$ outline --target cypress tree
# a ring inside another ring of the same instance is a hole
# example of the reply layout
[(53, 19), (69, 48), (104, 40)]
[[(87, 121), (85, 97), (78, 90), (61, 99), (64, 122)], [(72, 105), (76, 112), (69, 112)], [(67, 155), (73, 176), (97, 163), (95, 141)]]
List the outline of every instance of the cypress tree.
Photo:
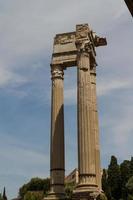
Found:
[[(111, 199), (119, 200), (121, 197), (121, 182), (120, 169), (119, 165), (117, 163), (117, 158), (115, 156), (111, 156), (111, 160), (108, 168), (108, 180), (107, 178), (108, 185), (110, 189), (111, 194)], [(110, 200), (110, 197), (108, 197), (109, 198)]]
[(3, 195), (3, 200), (7, 200), (6, 191), (5, 187), (4, 186)]
[(102, 180), (102, 189), (106, 194), (107, 188), (107, 170), (105, 169), (103, 169)]
[(122, 162), (120, 166), (121, 178), (121, 185), (122, 189), (121, 187), (122, 191), (122, 199), (126, 200), (128, 195), (128, 192), (126, 186), (126, 182), (127, 184), (129, 177), (130, 179), (130, 161), (126, 160), (124, 162), (123, 160), (123, 164)]
[(102, 180), (102, 190), (103, 190), (105, 194), (108, 198), (109, 200), (111, 198), (110, 189), (108, 185), (108, 181), (107, 180), (108, 176), (107, 171), (106, 169), (103, 169)]
[(133, 200), (133, 176), (131, 177), (130, 177), (126, 185), (128, 192), (128, 200)]
[(133, 157), (131, 157), (130, 166), (130, 177), (133, 176)]

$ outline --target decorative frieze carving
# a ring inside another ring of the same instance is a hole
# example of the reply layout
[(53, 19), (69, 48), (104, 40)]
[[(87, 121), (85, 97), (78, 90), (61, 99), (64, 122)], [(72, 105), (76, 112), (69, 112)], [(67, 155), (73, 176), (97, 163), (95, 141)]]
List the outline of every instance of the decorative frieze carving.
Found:
[(75, 34), (72, 33), (74, 32), (70, 33), (57, 35), (56, 36), (54, 40), (54, 45), (60, 44), (61, 45), (71, 43), (75, 40)]

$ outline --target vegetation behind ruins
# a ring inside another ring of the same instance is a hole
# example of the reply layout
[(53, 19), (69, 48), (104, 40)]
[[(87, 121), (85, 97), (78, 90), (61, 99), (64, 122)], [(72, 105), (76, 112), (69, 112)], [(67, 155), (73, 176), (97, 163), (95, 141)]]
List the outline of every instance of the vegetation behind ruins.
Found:
[(103, 169), (102, 182), (102, 188), (106, 195), (108, 199), (109, 200), (133, 200), (133, 157), (131, 157), (131, 160), (125, 160), (119, 165), (115, 156), (111, 156), (111, 159), (108, 169)]

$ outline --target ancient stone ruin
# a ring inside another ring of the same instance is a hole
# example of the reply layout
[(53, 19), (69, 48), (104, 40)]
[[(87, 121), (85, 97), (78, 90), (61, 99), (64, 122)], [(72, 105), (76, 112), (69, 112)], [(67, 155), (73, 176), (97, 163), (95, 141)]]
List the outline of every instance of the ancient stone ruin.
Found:
[(65, 173), (64, 139), (64, 99), (63, 94), (64, 90), (63, 85), (63, 79), (64, 71), (70, 67), (77, 67), (77, 110), (78, 118), (77, 122), (78, 130), (78, 160), (79, 178), (79, 182), (76, 188), (73, 192), (73, 199), (95, 199), (97, 195), (101, 192), (101, 183), (100, 160), (99, 132), (98, 121), (98, 117), (96, 97), (96, 65), (97, 67), (96, 58), (96, 47), (103, 46), (107, 44), (106, 39), (98, 37), (90, 28), (87, 24), (76, 25), (76, 31), (62, 34), (57, 34), (54, 39), (54, 43), (52, 59), (51, 65), (52, 85), (52, 93), (51, 116), (51, 161), (50, 165), (51, 187), (50, 193), (48, 195), (47, 199), (65, 199), (64, 183)]

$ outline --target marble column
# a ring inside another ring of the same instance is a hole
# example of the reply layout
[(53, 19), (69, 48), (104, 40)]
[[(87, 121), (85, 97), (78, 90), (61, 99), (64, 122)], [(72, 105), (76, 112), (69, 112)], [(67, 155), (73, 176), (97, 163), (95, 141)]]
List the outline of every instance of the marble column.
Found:
[(79, 178), (79, 183), (77, 187), (77, 191), (79, 190), (80, 192), (85, 191), (90, 192), (94, 192), (97, 190), (96, 177), (95, 160), (94, 139), (92, 141), (91, 128), (91, 118), (90, 114), (91, 108), (91, 87), (90, 66), (90, 55), (89, 50), (88, 48), (88, 52), (86, 48), (84, 49), (80, 49), (77, 60), (77, 81), (78, 87), (77, 85), (78, 91), (78, 109), (77, 107), (78, 113), (78, 152), (78, 158)]
[(100, 192), (101, 190), (101, 176), (100, 159), (100, 149), (99, 132), (98, 115), (97, 105), (97, 101), (96, 86), (96, 63), (94, 62), (92, 63), (91, 64), (90, 74), (91, 78), (91, 133), (94, 137), (94, 141), (95, 145), (94, 144), (95, 152), (95, 159), (96, 175), (96, 182), (98, 186)]
[(58, 65), (52, 65), (51, 67), (52, 81), (52, 96), (51, 115), (51, 160), (50, 164), (51, 174), (51, 190), (49, 194), (49, 199), (64, 199), (65, 197), (64, 184), (65, 171), (64, 167), (65, 163), (64, 150), (64, 98), (63, 93), (64, 89), (63, 76), (64, 74), (62, 66)]

